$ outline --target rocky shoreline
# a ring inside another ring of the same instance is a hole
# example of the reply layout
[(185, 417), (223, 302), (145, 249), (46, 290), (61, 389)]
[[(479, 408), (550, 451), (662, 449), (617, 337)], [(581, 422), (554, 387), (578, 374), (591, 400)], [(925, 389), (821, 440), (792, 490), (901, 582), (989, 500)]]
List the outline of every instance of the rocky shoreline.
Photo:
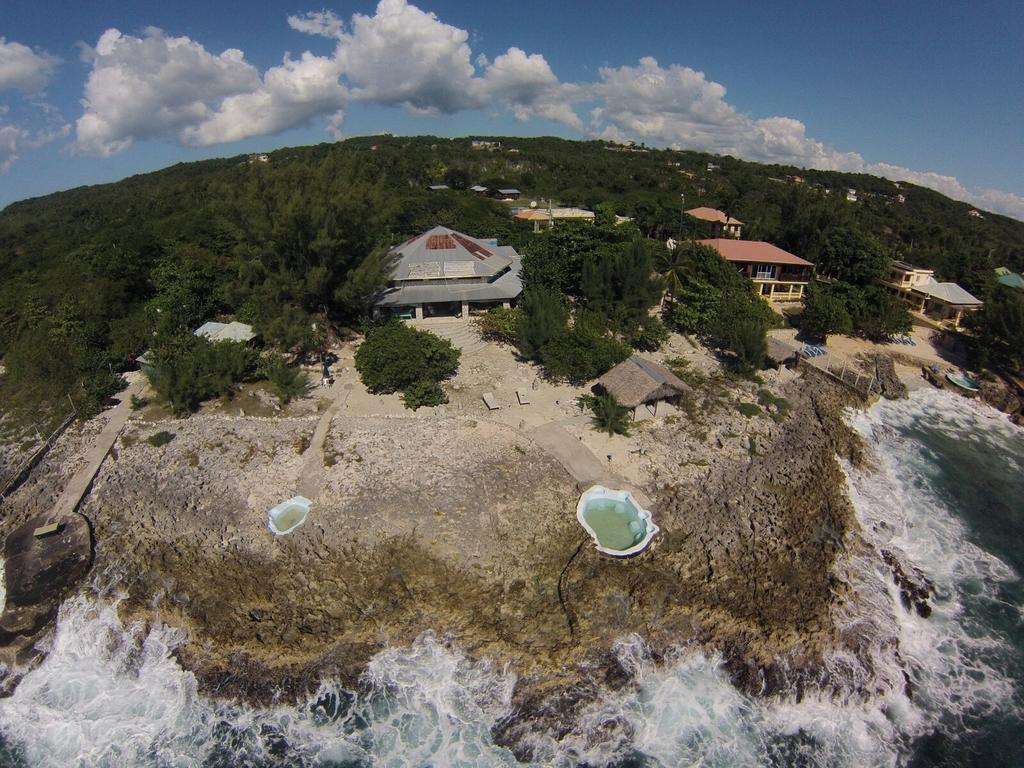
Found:
[[(819, 680), (822, 657), (843, 642), (832, 620), (850, 591), (833, 568), (855, 523), (838, 458), (860, 461), (860, 442), (842, 420), (842, 410), (857, 401), (842, 389), (804, 377), (784, 387), (793, 410), (744, 451), (705, 449), (714, 458), (696, 479), (649, 488), (663, 533), (649, 551), (625, 562), (597, 554), (571, 514), (579, 488), (556, 461), (508, 426), (448, 416), (424, 418), (335, 417), (323, 448), (326, 481), (310, 522), (291, 536), (276, 539), (265, 529), (265, 512), (299, 481), (317, 418), (285, 419), (195, 417), (158, 423), (130, 422), (81, 510), (94, 525), (97, 545), (93, 581), (117, 597), (125, 621), (162, 622), (186, 628), (190, 639), (175, 652), (208, 695), (265, 703), (305, 697), (326, 677), (355, 689), (366, 662), (384, 647), (409, 645), (426, 630), (440, 634), (473, 658), (491, 660), (517, 674), (512, 716), (498, 725), (493, 736), (523, 759), (531, 757), (529, 733), (566, 734), (574, 729), (578, 712), (602, 690), (630, 684), (630, 677), (612, 650), (617, 640), (634, 634), (644, 640), (653, 659), (672, 656), (683, 646), (721, 653), (735, 686), (751, 694), (770, 695)], [(686, 439), (686, 425), (665, 425), (665, 440)], [(166, 445), (154, 446), (147, 440), (160, 430), (174, 435)]]

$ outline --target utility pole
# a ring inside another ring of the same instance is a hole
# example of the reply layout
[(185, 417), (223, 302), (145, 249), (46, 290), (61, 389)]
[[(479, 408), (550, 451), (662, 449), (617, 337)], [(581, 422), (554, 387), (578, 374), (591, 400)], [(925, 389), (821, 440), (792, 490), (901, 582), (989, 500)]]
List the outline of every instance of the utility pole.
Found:
[(681, 234), (683, 222), (684, 209), (685, 203), (685, 194), (680, 193), (681, 204), (680, 205), (680, 209), (679, 226), (677, 236), (677, 240), (681, 242)]

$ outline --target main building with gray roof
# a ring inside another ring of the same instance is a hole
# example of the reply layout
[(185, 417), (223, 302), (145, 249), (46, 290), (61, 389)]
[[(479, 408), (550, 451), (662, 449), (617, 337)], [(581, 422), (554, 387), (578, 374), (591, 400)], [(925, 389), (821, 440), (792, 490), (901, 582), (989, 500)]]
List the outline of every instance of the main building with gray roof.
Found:
[(510, 246), (499, 246), (496, 240), (477, 239), (442, 226), (438, 226), (392, 249), (394, 263), (390, 285), (377, 301), (377, 307), (392, 313), (416, 317), (467, 314), (472, 307), (510, 306), (522, 291), (520, 255)]

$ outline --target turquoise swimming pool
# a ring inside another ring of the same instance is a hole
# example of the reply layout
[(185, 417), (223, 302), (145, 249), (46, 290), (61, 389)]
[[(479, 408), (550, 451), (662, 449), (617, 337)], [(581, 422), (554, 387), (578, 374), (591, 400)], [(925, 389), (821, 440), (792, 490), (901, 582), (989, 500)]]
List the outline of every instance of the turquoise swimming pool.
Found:
[(651, 513), (640, 506), (628, 491), (617, 491), (595, 485), (581, 496), (577, 509), (577, 518), (594, 540), (596, 548), (601, 552), (615, 556), (627, 556), (639, 553), (645, 549), (659, 529), (651, 520)]

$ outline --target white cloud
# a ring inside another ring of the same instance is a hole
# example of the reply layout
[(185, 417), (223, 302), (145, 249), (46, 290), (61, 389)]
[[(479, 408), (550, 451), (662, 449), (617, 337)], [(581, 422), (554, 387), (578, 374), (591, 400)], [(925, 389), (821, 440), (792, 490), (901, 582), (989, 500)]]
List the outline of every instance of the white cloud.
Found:
[(290, 27), (300, 32), (332, 38), (337, 38), (341, 36), (343, 29), (343, 22), (333, 11), (323, 10), (316, 12), (309, 12), (300, 16), (289, 16), (287, 20)]
[(112, 28), (102, 34), (92, 54), (92, 69), (87, 80), (83, 101), (84, 111), (76, 124), (78, 148), (107, 156), (127, 148), (135, 141), (153, 138), (175, 138), (181, 141), (189, 129), (210, 118), (214, 105), (231, 96), (254, 91), (260, 84), (259, 72), (246, 62), (241, 50), (229, 49), (218, 55), (211, 54), (200, 44), (186, 37), (168, 37), (158, 28), (145, 29), (143, 38), (126, 35)]
[(20, 146), (24, 140), (26, 135), (25, 131), (13, 125), (0, 125), (0, 174), (4, 173), (19, 156)]
[(486, 105), (474, 80), (475, 73), (466, 31), (443, 23), (432, 13), (425, 12), (403, 0), (380, 0), (374, 16), (354, 14), (350, 32), (340, 32), (336, 57), (341, 71), (350, 85), (353, 99), (377, 104), (403, 106), (424, 114), (450, 114), (461, 110), (479, 108)]
[(37, 53), (27, 46), (14, 41), (9, 42), (0, 35), (0, 90), (15, 89), (27, 94), (37, 93), (47, 86), (61, 60), (45, 52)]
[(338, 83), (337, 61), (306, 52), (298, 59), (286, 58), (282, 65), (267, 70), (259, 87), (249, 92), (230, 96), (224, 99), (219, 108), (193, 126), (186, 127), (182, 133), (184, 140), (197, 145), (208, 145), (235, 141), (256, 135), (274, 134), (304, 123), (310, 119), (339, 109), (345, 104), (347, 96), (346, 89)]
[(584, 88), (580, 97), (596, 101), (598, 105), (591, 112), (593, 134), (613, 139), (632, 138), (683, 148), (733, 155), (749, 159), (829, 169), (846, 170), (859, 168), (863, 161), (856, 153), (839, 152), (807, 136), (804, 124), (792, 118), (776, 117), (757, 119), (739, 112), (725, 100), (726, 89), (720, 84), (707, 79), (704, 73), (679, 65), (661, 66), (652, 57), (644, 57), (636, 67), (601, 68), (599, 72), (601, 80)]
[[(0, 174), (5, 173), (24, 151), (34, 150), (51, 142), (69, 135), (70, 125), (66, 124), (33, 133), (26, 129), (12, 124), (0, 124)], [(6, 109), (0, 109), (0, 116), (5, 113)]]
[(934, 172), (915, 171), (901, 166), (885, 163), (876, 163), (865, 166), (866, 172), (897, 181), (905, 181), (935, 190), (949, 197), (976, 205), (987, 210), (1008, 215), (1024, 222), (1024, 197), (1013, 193), (987, 188), (968, 188), (955, 177)]
[[(562, 83), (543, 56), (513, 47), (493, 58), (471, 51), (468, 33), (403, 0), (380, 0), (373, 15), (355, 14), (346, 22), (328, 9), (287, 17), (292, 30), (332, 40), (335, 49), (326, 56), (305, 52), (261, 73), (233, 48), (216, 55), (188, 37), (171, 37), (152, 27), (140, 37), (127, 36), (112, 28), (102, 35), (94, 49), (83, 47), (83, 56), (92, 64), (83, 99), (84, 112), (77, 122), (77, 148), (108, 156), (139, 140), (156, 138), (203, 146), (277, 133), (322, 117), (326, 131), (337, 139), (347, 111), (354, 102), (401, 107), (417, 114), (435, 116), (503, 106), (521, 121), (539, 117), (559, 122), (581, 133), (617, 140), (626, 139), (732, 155), (746, 159), (824, 169), (870, 172), (915, 182), (982, 206), (1024, 219), (1024, 197), (994, 190), (968, 189), (953, 177), (881, 164), (867, 165), (859, 153), (840, 151), (811, 136), (803, 122), (787, 116), (756, 117), (740, 111), (726, 100), (726, 88), (695, 69), (675, 64), (662, 66), (654, 58), (644, 57), (634, 66), (601, 67), (597, 82)], [(51, 73), (55, 62), (20, 45), (17, 53), (43, 61), (36, 70)], [(26, 88), (40, 87), (38, 79), (9, 75)], [(5, 146), (25, 145), (8, 131)], [(16, 151), (9, 148), (0, 161), (9, 164)], [(0, 52), (0, 86), (5, 72)]]

